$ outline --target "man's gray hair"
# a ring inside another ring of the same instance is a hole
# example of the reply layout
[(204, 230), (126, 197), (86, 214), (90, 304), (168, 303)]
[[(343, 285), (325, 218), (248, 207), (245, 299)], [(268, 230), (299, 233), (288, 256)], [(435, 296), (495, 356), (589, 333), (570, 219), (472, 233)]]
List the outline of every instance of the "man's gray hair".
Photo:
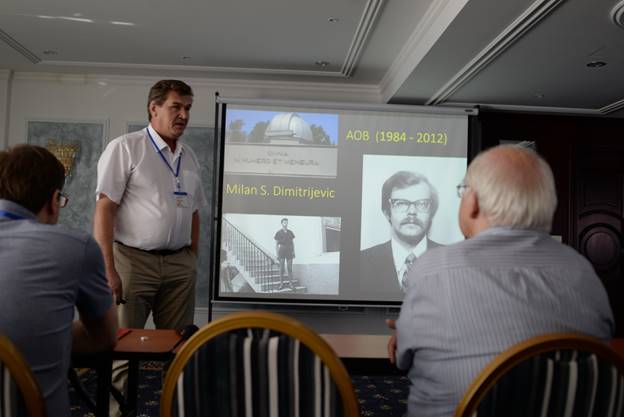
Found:
[(533, 150), (513, 145), (503, 145), (491, 149), (478, 155), (471, 163), (466, 174), (465, 183), (477, 195), (479, 206), (488, 220), (491, 226), (503, 226), (539, 230), (547, 232), (551, 230), (552, 220), (557, 203), (555, 184), (552, 172), (547, 162)]

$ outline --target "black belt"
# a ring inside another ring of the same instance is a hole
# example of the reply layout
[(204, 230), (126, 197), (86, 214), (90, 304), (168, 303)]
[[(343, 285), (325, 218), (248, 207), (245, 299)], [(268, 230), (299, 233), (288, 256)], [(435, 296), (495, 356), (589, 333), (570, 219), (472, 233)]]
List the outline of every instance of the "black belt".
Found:
[(189, 246), (185, 246), (181, 248), (177, 249), (160, 249), (146, 250), (126, 245), (119, 241), (114, 242), (122, 246), (137, 250), (151, 254), (159, 256), (167, 256), (177, 254), (188, 248), (189, 248)]

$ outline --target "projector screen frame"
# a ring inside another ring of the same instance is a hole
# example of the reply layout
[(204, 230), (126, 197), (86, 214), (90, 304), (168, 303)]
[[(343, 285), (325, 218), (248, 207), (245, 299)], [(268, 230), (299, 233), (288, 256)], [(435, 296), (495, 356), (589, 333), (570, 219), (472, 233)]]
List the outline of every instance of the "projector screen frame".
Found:
[(387, 113), (395, 112), (434, 115), (456, 115), (467, 116), (467, 136), (466, 165), (481, 149), (481, 137), (478, 107), (470, 108), (400, 105), (377, 105), (379, 104), (281, 100), (268, 100), (225, 98), (217, 96), (215, 114), (215, 143), (215, 156), (216, 156), (213, 203), (214, 213), (213, 242), (212, 246), (214, 263), (210, 276), (209, 305), (209, 319), (213, 303), (222, 305), (233, 304), (247, 304), (285, 306), (313, 306), (347, 308), (355, 307), (398, 308), (402, 301), (311, 299), (313, 298), (260, 298), (245, 296), (220, 296), (219, 291), (219, 285), (222, 260), (221, 256), (223, 208), (224, 165), (226, 141), (226, 117), (228, 104), (248, 106), (271, 106), (283, 108), (300, 108), (326, 110), (365, 111), (377, 111)]

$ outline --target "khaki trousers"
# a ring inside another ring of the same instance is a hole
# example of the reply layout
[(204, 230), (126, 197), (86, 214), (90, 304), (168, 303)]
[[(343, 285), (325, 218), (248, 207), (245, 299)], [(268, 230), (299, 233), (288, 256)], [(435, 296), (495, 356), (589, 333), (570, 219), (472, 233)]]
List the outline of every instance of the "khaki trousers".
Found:
[[(197, 258), (188, 247), (174, 254), (168, 255), (158, 255), (116, 243), (113, 246), (115, 266), (122, 282), (123, 296), (127, 303), (118, 306), (119, 327), (143, 328), (151, 312), (157, 329), (180, 329), (193, 323), (195, 299), (196, 270)], [(113, 385), (122, 392), (126, 392), (127, 374), (127, 361), (116, 361), (113, 365)], [(116, 417), (120, 415), (119, 407), (116, 401), (111, 398), (110, 405), (110, 416)]]

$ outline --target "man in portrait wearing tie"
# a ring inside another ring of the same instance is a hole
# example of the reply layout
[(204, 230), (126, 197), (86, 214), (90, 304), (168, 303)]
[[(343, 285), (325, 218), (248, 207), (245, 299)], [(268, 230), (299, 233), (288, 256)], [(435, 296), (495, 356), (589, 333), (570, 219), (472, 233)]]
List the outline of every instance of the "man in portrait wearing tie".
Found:
[(381, 195), (381, 209), (390, 226), (391, 236), (390, 240), (362, 251), (360, 261), (360, 284), (363, 291), (379, 294), (384, 293), (390, 298), (402, 300), (404, 292), (402, 282), (408, 271), (413, 261), (427, 250), (441, 245), (427, 237), (438, 206), (438, 193), (425, 176), (415, 172), (407, 171), (399, 171), (387, 179), (383, 185)]

